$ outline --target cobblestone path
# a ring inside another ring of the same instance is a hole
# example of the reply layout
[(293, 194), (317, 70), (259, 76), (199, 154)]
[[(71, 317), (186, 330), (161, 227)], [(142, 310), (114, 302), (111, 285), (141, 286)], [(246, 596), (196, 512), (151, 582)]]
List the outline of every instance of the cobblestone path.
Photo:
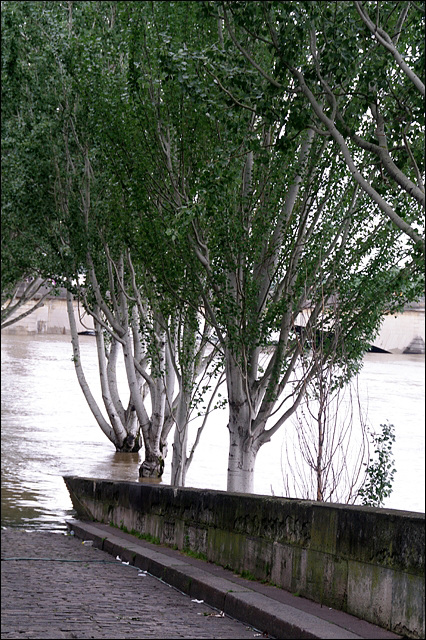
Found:
[(69, 535), (47, 532), (28, 532), (17, 529), (6, 529), (1, 532), (2, 569), (1, 586), (1, 636), (3, 640), (15, 638), (47, 639), (74, 638), (82, 639), (149, 638), (243, 639), (261, 636), (255, 630), (220, 613), (204, 603), (194, 600), (146, 573), (116, 560), (109, 555)]

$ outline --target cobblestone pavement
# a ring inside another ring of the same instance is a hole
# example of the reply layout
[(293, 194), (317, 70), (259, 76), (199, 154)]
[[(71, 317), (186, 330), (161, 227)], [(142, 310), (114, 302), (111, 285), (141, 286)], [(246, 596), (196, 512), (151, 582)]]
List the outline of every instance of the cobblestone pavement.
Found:
[(110, 555), (91, 546), (72, 536), (48, 532), (28, 532), (17, 529), (6, 529), (1, 532), (2, 575), (1, 582), (1, 638), (5, 640), (15, 638), (47, 639), (76, 638), (80, 639), (151, 638), (242, 639), (262, 636), (255, 630), (226, 616), (202, 602), (196, 601), (150, 575), (114, 559)]

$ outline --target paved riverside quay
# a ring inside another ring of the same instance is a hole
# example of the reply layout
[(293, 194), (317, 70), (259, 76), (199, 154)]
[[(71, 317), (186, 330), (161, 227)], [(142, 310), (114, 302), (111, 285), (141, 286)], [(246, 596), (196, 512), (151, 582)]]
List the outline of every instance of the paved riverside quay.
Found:
[(41, 531), (28, 532), (18, 529), (4, 529), (1, 533), (2, 571), (2, 592), (1, 639), (36, 638), (40, 639), (57, 638), (184, 638), (239, 639), (261, 637), (268, 638), (398, 638), (402, 637), (349, 615), (293, 595), (275, 587), (244, 579), (221, 567), (186, 555), (166, 547), (149, 543), (107, 525), (72, 520), (67, 523), (72, 535)]

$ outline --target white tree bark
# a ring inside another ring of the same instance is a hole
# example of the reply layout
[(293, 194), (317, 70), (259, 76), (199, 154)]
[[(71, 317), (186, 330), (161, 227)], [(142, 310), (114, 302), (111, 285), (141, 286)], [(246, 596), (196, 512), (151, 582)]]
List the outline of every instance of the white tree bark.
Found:
[(89, 407), (97, 422), (103, 432), (114, 445), (119, 446), (118, 440), (113, 428), (105, 419), (98, 405), (91, 392), (85, 377), (81, 362), (78, 335), (74, 314), (73, 297), (71, 293), (67, 290), (67, 308), (70, 326), (73, 351), (73, 360), (78, 381), (82, 390)]
[(188, 393), (184, 391), (180, 391), (176, 408), (174, 415), (175, 426), (171, 470), (171, 484), (174, 486), (185, 486), (185, 481), (187, 469), (187, 458), (188, 424), (189, 406), (190, 398)]
[(112, 399), (107, 371), (105, 348), (104, 340), (102, 330), (98, 323), (95, 321), (96, 340), (97, 348), (99, 373), (101, 385), (102, 396), (105, 408), (117, 439), (118, 449), (122, 449), (124, 443), (127, 435), (126, 430), (123, 424), (123, 420), (120, 416)]
[(232, 354), (228, 352), (227, 357), (226, 376), (228, 392), (229, 414), (228, 418), (229, 444), (227, 482), (227, 490), (237, 492), (252, 493), (254, 486), (254, 469), (256, 456), (261, 442), (255, 440), (252, 433), (252, 426), (254, 418), (254, 414), (242, 373)]

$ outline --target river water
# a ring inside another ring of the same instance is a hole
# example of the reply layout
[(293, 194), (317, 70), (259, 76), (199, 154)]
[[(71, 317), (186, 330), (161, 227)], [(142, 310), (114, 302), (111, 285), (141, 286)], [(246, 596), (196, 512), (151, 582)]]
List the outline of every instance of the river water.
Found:
[[(97, 425), (80, 390), (75, 374), (69, 337), (48, 335), (26, 336), (3, 335), (1, 347), (2, 483), (2, 526), (60, 530), (65, 529), (64, 519), (73, 515), (72, 505), (61, 476), (70, 475), (137, 481), (141, 454), (118, 454)], [(425, 506), (425, 403), (425, 357), (420, 355), (366, 354), (359, 380), (361, 405), (368, 409), (367, 419), (374, 429), (387, 420), (395, 425), (396, 440), (393, 450), (396, 469), (393, 492), (384, 505), (389, 508), (425, 512)], [(226, 490), (228, 436), (225, 409), (213, 413), (203, 434), (187, 476), (186, 486)], [(284, 427), (258, 454), (255, 472), (255, 493), (284, 496), (282, 460), (286, 432)], [(93, 337), (81, 336), (81, 356), (86, 375), (96, 398), (100, 400), (95, 341)], [(166, 462), (163, 485), (170, 481), (170, 460)], [(126, 386), (123, 372), (120, 390), (126, 400)]]

